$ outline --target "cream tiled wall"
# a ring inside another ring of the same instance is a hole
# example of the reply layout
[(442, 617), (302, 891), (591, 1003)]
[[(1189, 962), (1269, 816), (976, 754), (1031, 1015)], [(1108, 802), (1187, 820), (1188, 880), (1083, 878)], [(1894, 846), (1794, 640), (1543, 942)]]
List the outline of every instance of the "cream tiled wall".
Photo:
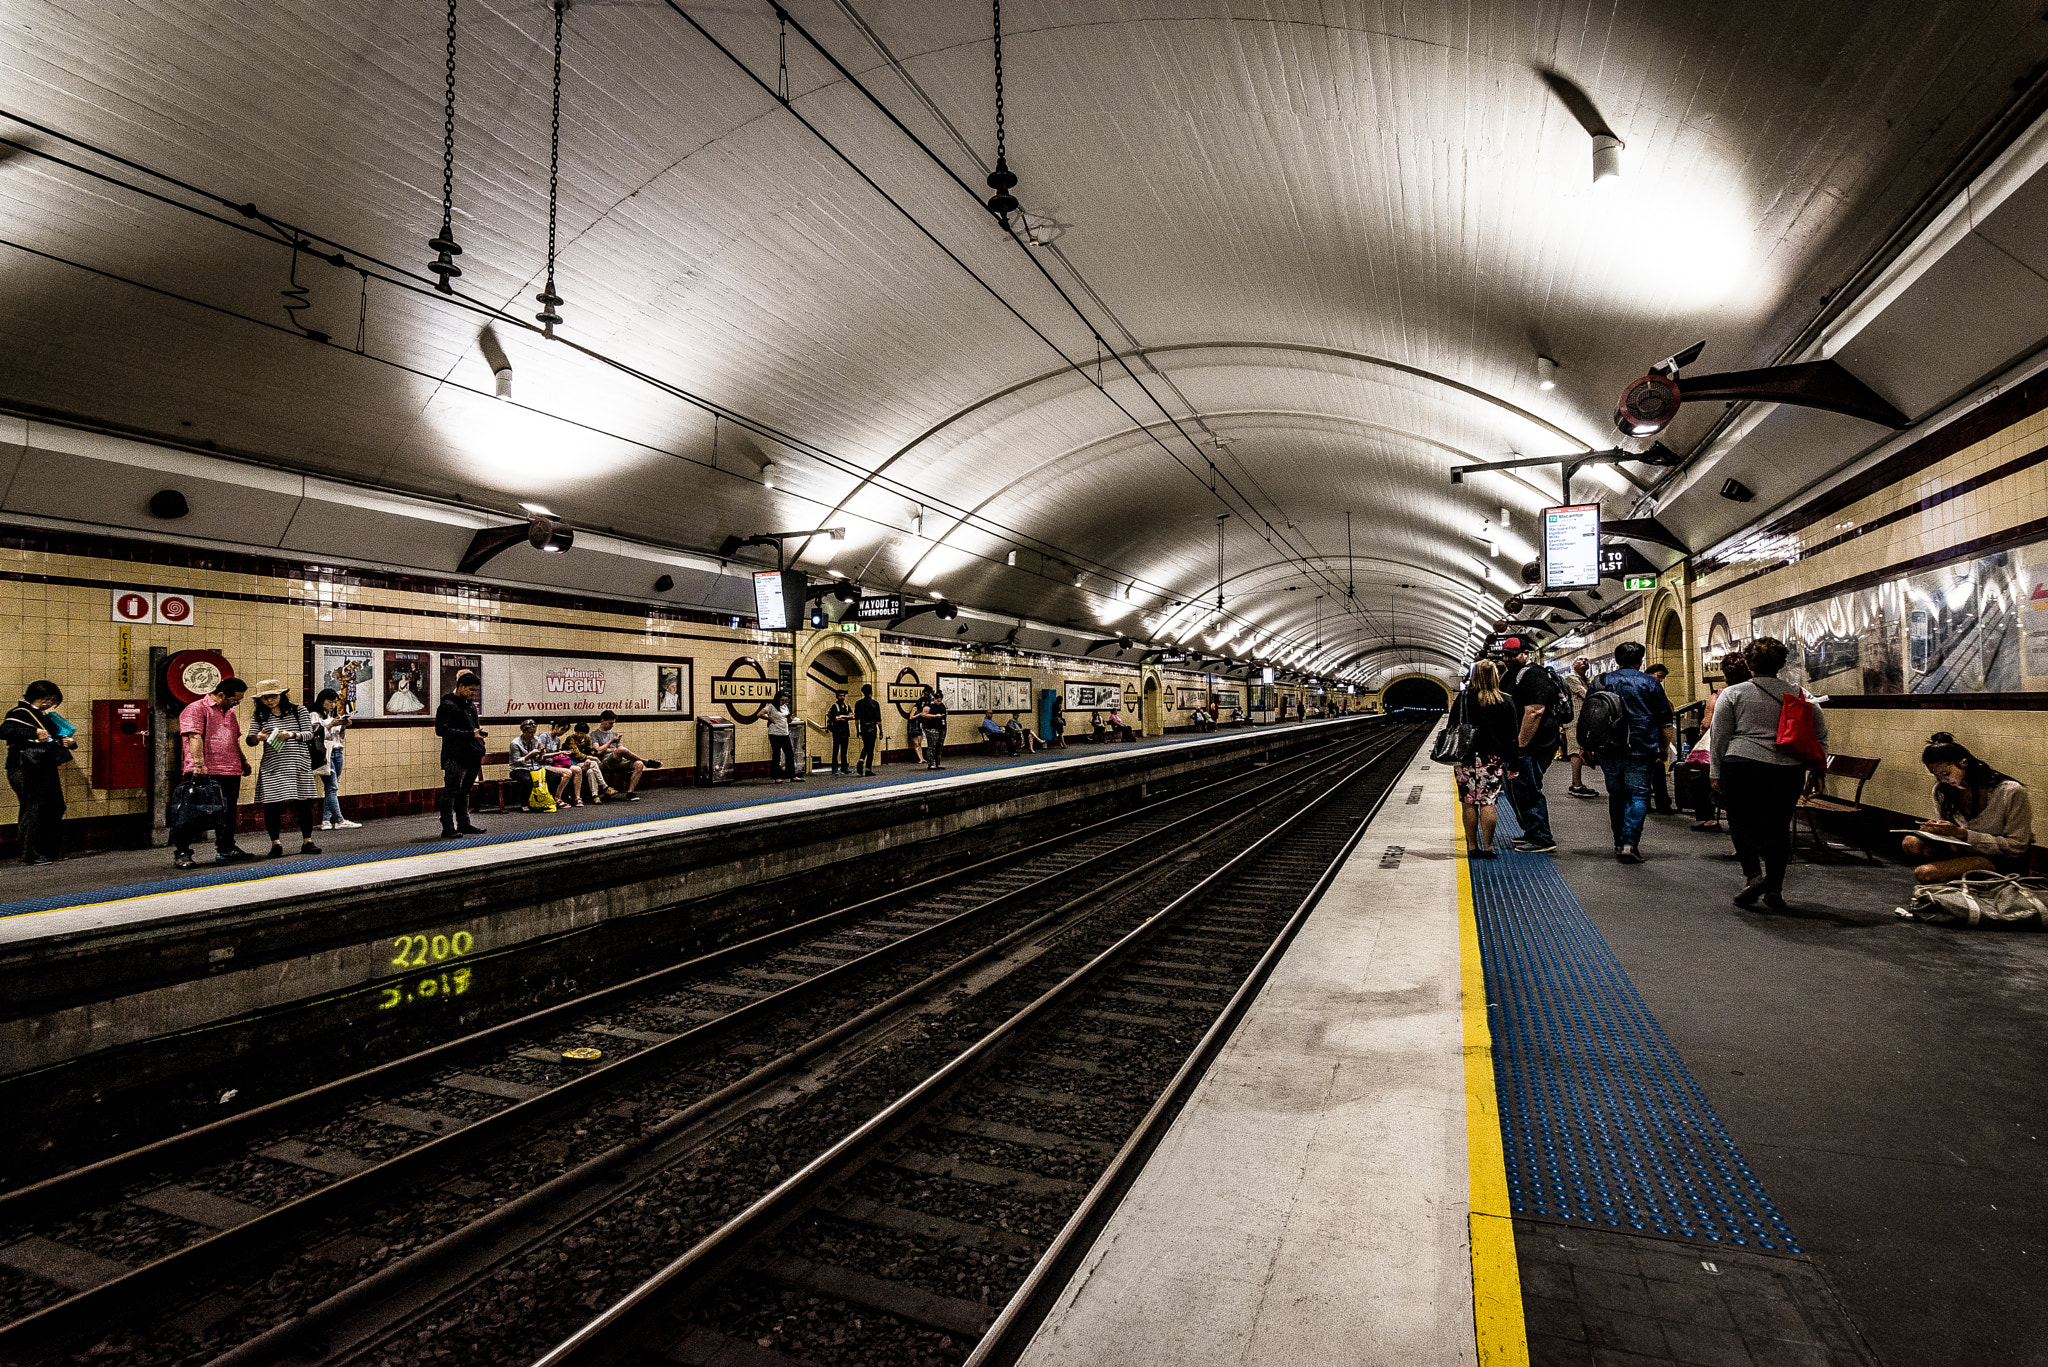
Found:
[[(1796, 532), (1740, 546), (1734, 561), (1699, 576), (1693, 587), (1693, 638), (1701, 641), (1715, 613), (1725, 613), (1736, 633), (1746, 639), (1753, 609), (2048, 517), (2048, 464), (2037, 464), (1823, 551), (1813, 548), (2048, 445), (2048, 408), (2020, 418), (1999, 431)], [(1831, 751), (1879, 758), (1882, 764), (1865, 791), (1866, 802), (1912, 814), (1928, 810), (1931, 782), (1917, 758), (1930, 733), (1947, 730), (1985, 759), (2041, 792), (2048, 791), (2048, 711), (1929, 707), (1842, 708), (1828, 711)], [(1788, 556), (1793, 563), (1719, 593), (1713, 591)]]
[[(7, 623), (9, 648), (0, 660), (0, 688), (10, 703), (31, 679), (52, 678), (65, 692), (63, 714), (79, 728), (78, 762), (60, 770), (72, 820), (133, 815), (145, 809), (142, 791), (91, 789), (91, 700), (146, 697), (149, 648), (220, 650), (241, 678), (285, 680), (305, 702), (305, 643), (308, 637), (362, 637), (393, 643), (418, 642), (453, 650), (529, 649), (691, 658), (695, 715), (727, 715), (710, 697), (712, 679), (743, 657), (754, 657), (771, 678), (787, 649), (788, 634), (515, 601), (485, 587), (456, 584), (412, 590), (360, 582), (346, 574), (249, 573), (230, 569), (197, 569), (31, 548), (47, 540), (30, 531), (0, 546), (0, 622)], [(940, 672), (1032, 678), (1032, 695), (1071, 679), (1144, 685), (1137, 665), (1059, 656), (992, 657), (903, 638), (868, 639), (867, 649), (878, 657), (886, 679), (907, 663), (928, 683)], [(350, 734), (343, 780), (344, 796), (422, 791), (439, 785), (438, 742), (429, 724), (357, 728)], [(130, 630), (131, 680), (124, 689), (118, 679), (120, 625), (112, 620), (110, 586), (191, 591), (199, 596), (193, 626), (133, 625)], [(623, 721), (630, 747), (674, 767), (695, 765), (694, 719)], [(1168, 727), (1186, 726), (1187, 713), (1172, 706), (1177, 688), (1201, 686), (1202, 675), (1169, 667), (1159, 672)], [(769, 753), (764, 726), (739, 727), (739, 761), (766, 762)], [(885, 708), (884, 744), (893, 750), (905, 744), (901, 719)], [(948, 731), (952, 744), (972, 740), (977, 717), (956, 717)], [(0, 825), (15, 820), (13, 793), (0, 788)], [(508, 745), (514, 727), (494, 725), (492, 751)], [(1069, 716), (1069, 731), (1086, 730), (1086, 712)], [(199, 555), (201, 562), (231, 563), (231, 557)]]

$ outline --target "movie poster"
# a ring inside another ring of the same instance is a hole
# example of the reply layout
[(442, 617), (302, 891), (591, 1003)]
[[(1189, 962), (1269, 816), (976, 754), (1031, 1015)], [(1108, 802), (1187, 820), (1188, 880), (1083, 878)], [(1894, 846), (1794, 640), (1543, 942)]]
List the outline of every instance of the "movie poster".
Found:
[(681, 692), (683, 679), (683, 672), (680, 666), (658, 666), (658, 691), (657, 712), (678, 712), (682, 710)]
[(465, 672), (476, 674), (481, 682), (483, 675), (483, 657), (479, 654), (443, 652), (439, 654), (439, 688), (435, 695), (436, 703), (440, 696), (452, 692), (460, 675)]
[(356, 718), (373, 718), (379, 715), (379, 698), (375, 678), (374, 651), (368, 646), (322, 645), (319, 653), (316, 696), (318, 691), (332, 689), (339, 695), (339, 715)]
[(386, 650), (383, 654), (382, 714), (387, 717), (412, 717), (427, 714), (430, 710), (428, 699), (431, 693), (429, 656), (423, 652)]

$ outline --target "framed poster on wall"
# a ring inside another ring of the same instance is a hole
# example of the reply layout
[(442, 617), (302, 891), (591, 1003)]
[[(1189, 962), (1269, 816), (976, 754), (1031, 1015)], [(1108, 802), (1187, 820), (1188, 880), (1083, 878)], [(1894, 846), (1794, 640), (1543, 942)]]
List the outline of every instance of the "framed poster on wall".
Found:
[(483, 683), (478, 709), (487, 721), (510, 721), (525, 718), (590, 717), (609, 709), (626, 719), (640, 717), (685, 720), (692, 717), (694, 667), (690, 658), (596, 653), (569, 655), (529, 649), (445, 650), (431, 643), (307, 637), (306, 672), (310, 697), (323, 688), (334, 688), (346, 705), (352, 691), (356, 703), (350, 715), (362, 721), (430, 723), (439, 696), (452, 688), (459, 672), (474, 671)]
[(1122, 700), (1122, 686), (1117, 683), (1065, 681), (1065, 709), (1070, 712), (1114, 709), (1120, 707)]
[(1027, 678), (994, 678), (983, 676), (940, 673), (937, 677), (937, 688), (951, 713), (1026, 712), (1031, 710), (1031, 680)]

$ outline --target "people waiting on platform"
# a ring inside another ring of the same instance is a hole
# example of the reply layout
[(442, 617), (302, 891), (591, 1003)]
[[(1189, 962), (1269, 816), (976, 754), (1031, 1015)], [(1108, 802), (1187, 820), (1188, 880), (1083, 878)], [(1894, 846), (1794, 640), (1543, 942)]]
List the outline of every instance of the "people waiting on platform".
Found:
[(639, 802), (637, 788), (647, 767), (659, 767), (659, 763), (639, 756), (624, 745), (623, 736), (617, 729), (617, 714), (610, 710), (600, 712), (598, 724), (590, 733), (591, 744), (599, 759), (609, 794), (627, 802)]
[(880, 704), (874, 699), (872, 685), (863, 684), (861, 698), (854, 706), (854, 723), (861, 738), (861, 753), (855, 769), (858, 774), (873, 776), (875, 769), (875, 756), (881, 721)]
[(1936, 781), (1932, 796), (1935, 819), (1920, 823), (1921, 835), (1906, 835), (1901, 846), (1907, 857), (1921, 861), (1914, 871), (1917, 882), (1925, 884), (1951, 881), (1973, 872), (2028, 873), (2033, 839), (2029, 793), (2022, 783), (1994, 769), (1946, 732), (1936, 732), (1923, 752), (1923, 764)]
[(977, 725), (977, 732), (993, 747), (1001, 747), (1006, 754), (1014, 755), (1017, 749), (1015, 740), (1010, 736), (1003, 725), (994, 718), (992, 710), (986, 710), (982, 722)]
[(568, 787), (571, 797), (570, 805), (578, 807), (585, 805), (585, 794), (591, 804), (600, 804), (610, 792), (603, 779), (601, 762), (590, 739), (589, 723), (579, 721), (571, 725), (564, 722), (555, 723), (555, 738), (559, 754), (551, 762), (567, 768), (570, 774)]
[(1495, 859), (1494, 838), (1497, 821), (1496, 802), (1504, 781), (1513, 773), (1518, 762), (1518, 714), (1514, 702), (1499, 689), (1499, 668), (1489, 659), (1475, 662), (1468, 684), (1451, 706), (1449, 725), (1473, 725), (1476, 735), (1471, 763), (1452, 766), (1459, 796), (1469, 858)]
[(770, 749), (771, 780), (778, 785), (793, 778), (794, 756), (790, 730), (791, 716), (791, 703), (788, 693), (778, 690), (771, 701), (763, 710)]
[(831, 741), (831, 753), (830, 772), (836, 775), (850, 775), (852, 771), (849, 758), (853, 709), (848, 703), (846, 689), (836, 689), (826, 717), (827, 728)]
[(359, 829), (361, 824), (344, 819), (339, 800), (346, 736), (352, 720), (341, 711), (341, 697), (335, 689), (325, 689), (316, 696), (316, 714), (323, 731), (327, 763), (325, 773), (316, 772), (324, 788), (322, 830)]
[(933, 770), (941, 769), (946, 741), (948, 709), (942, 695), (928, 688), (919, 714), (925, 733), (926, 768)]
[(313, 802), (322, 796), (321, 786), (312, 773), (311, 740), (324, 729), (313, 715), (289, 697), (289, 693), (277, 680), (265, 680), (255, 688), (254, 706), (245, 744), (259, 753), (255, 799), (263, 805), (266, 830), (270, 839), (269, 858), (279, 858), (285, 853), (280, 837), (284, 810), (290, 806), (302, 837), (301, 855), (321, 853), (313, 838)]
[(924, 720), (925, 706), (933, 694), (929, 687), (924, 687), (907, 720), (907, 734), (914, 762), (921, 765), (925, 763), (925, 729)]
[(1505, 638), (1502, 648), (1506, 666), (1503, 689), (1521, 710), (1515, 771), (1501, 790), (1523, 833), (1511, 843), (1522, 853), (1548, 853), (1556, 849), (1542, 784), (1545, 771), (1558, 750), (1560, 725), (1555, 716), (1566, 694), (1554, 671), (1529, 658), (1529, 642), (1517, 635)]
[(1641, 863), (1640, 841), (1652, 790), (1653, 765), (1659, 772), (1673, 736), (1673, 711), (1659, 680), (1640, 668), (1646, 652), (1642, 642), (1624, 641), (1615, 648), (1616, 668), (1604, 674), (1589, 688), (1613, 693), (1619, 700), (1622, 720), (1618, 734), (1608, 734), (1595, 757), (1603, 772), (1616, 860), (1629, 864)]
[[(536, 719), (526, 718), (520, 722), (519, 733), (511, 742), (509, 748), (509, 780), (519, 797), (521, 812), (553, 810), (555, 793), (548, 785), (550, 775), (566, 772), (550, 769), (549, 761), (554, 749), (553, 737), (541, 731)], [(547, 803), (541, 808), (534, 808), (535, 778), (538, 774)], [(562, 779), (556, 777), (554, 787), (559, 788)]]
[(1031, 730), (1023, 725), (1018, 715), (1012, 712), (1004, 726), (1005, 733), (1010, 739), (1012, 755), (1020, 749), (1027, 754), (1036, 752), (1040, 747), (1040, 740)]
[[(1710, 737), (1710, 776), (1725, 811), (1730, 834), (1748, 882), (1732, 900), (1744, 909), (1762, 902), (1768, 909), (1784, 911), (1783, 882), (1791, 851), (1790, 823), (1807, 773), (1807, 763), (1777, 747), (1785, 696), (1804, 697), (1804, 691), (1777, 678), (1790, 653), (1782, 641), (1765, 635), (1751, 642), (1743, 653), (1753, 677), (1722, 691), (1716, 702)], [(1818, 738), (1825, 743), (1826, 723), (1822, 708), (1807, 697)]]
[(1717, 810), (1717, 794), (1710, 779), (1711, 752), (1710, 747), (1712, 721), (1720, 699), (1729, 687), (1750, 679), (1752, 674), (1741, 651), (1731, 651), (1722, 658), (1723, 687), (1713, 692), (1705, 702), (1700, 722), (1700, 737), (1687, 759), (1688, 766), (1695, 770), (1693, 787), (1695, 820), (1691, 827), (1693, 831), (1716, 832), (1723, 829)]
[[(1667, 775), (1668, 763), (1675, 760), (1675, 752), (1670, 756), (1660, 755), (1653, 761), (1650, 772), (1651, 779), (1652, 811), (1659, 815), (1671, 815), (1677, 810), (1673, 803)], [(1662, 688), (1666, 684), (1669, 674), (1668, 667), (1661, 663), (1654, 663), (1642, 670)]]
[(1206, 733), (1214, 730), (1214, 721), (1206, 709), (1198, 706), (1191, 715), (1190, 723), (1194, 731)]
[(454, 688), (442, 698), (436, 712), (435, 732), (441, 739), (441, 765), (444, 777), (443, 791), (437, 803), (442, 839), (486, 833), (485, 829), (474, 825), (470, 820), (469, 796), (480, 775), (488, 734), (481, 725), (476, 703), (481, 693), (481, 681), (473, 671), (459, 672)]
[(171, 827), (170, 833), (176, 867), (187, 870), (195, 867), (191, 847), (194, 838), (212, 829), (216, 839), (216, 863), (232, 863), (255, 858), (235, 843), (241, 781), (251, 770), (240, 750), (241, 731), (235, 713), (248, 689), (244, 680), (223, 678), (208, 695), (182, 709), (179, 720), (185, 774), (210, 778), (222, 798), (223, 814), (216, 820)]
[(59, 771), (77, 744), (71, 736), (59, 734), (53, 713), (64, 697), (56, 684), (45, 679), (29, 683), (20, 702), (0, 722), (0, 737), (7, 745), (6, 775), (18, 802), (18, 835), (21, 861), (27, 865), (45, 865), (58, 859), (58, 838), (66, 808)]
[(1127, 740), (1131, 739), (1128, 728), (1118, 709), (1112, 708), (1107, 715), (1106, 722), (1112, 740)]
[(1579, 656), (1573, 660), (1571, 668), (1560, 677), (1573, 703), (1574, 719), (1562, 729), (1564, 753), (1570, 764), (1571, 778), (1566, 792), (1571, 796), (1590, 799), (1600, 795), (1583, 782), (1583, 768), (1586, 758), (1579, 743), (1577, 721), (1578, 714), (1583, 708), (1588, 689), (1590, 663), (1587, 657)]
[(1066, 748), (1066, 714), (1063, 699), (1056, 696), (1052, 708), (1052, 729), (1047, 741), (1048, 747)]
[(1092, 743), (1103, 744), (1107, 737), (1107, 727), (1099, 710), (1091, 710), (1089, 720)]

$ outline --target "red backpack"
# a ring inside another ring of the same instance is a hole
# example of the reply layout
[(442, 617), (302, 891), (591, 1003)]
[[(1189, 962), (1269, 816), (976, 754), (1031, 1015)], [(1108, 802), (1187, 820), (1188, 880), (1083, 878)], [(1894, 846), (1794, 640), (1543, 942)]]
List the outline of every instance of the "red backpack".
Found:
[(1793, 686), (1782, 696), (1776, 743), (1780, 751), (1810, 767), (1818, 768), (1826, 764), (1827, 752), (1819, 736), (1815, 718), (1815, 705), (1808, 699), (1803, 688)]

